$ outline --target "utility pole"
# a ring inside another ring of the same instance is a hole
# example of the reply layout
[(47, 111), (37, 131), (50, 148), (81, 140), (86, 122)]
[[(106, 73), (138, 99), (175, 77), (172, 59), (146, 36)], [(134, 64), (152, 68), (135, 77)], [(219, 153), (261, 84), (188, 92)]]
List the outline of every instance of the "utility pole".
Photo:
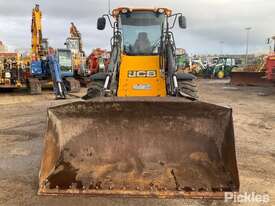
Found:
[(110, 0), (108, 0), (108, 12), (111, 16), (111, 8), (109, 7), (111, 7), (110, 3), (111, 5)]
[(248, 64), (248, 53), (249, 39), (249, 32), (252, 28), (251, 27), (247, 27), (246, 29), (245, 27), (246, 33), (246, 57), (245, 62), (247, 66)]

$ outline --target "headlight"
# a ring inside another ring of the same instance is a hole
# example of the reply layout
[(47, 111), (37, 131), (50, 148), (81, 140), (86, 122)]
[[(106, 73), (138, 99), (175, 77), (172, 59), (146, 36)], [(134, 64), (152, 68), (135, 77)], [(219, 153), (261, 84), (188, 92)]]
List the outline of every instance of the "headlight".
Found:
[(159, 10), (158, 8), (158, 13), (164, 13), (166, 11), (162, 8), (160, 8)]
[(114, 10), (112, 13), (113, 16), (117, 16), (119, 13), (119, 11), (118, 10)]
[(120, 11), (125, 14), (126, 13), (128, 12), (128, 9), (126, 8), (124, 8)]

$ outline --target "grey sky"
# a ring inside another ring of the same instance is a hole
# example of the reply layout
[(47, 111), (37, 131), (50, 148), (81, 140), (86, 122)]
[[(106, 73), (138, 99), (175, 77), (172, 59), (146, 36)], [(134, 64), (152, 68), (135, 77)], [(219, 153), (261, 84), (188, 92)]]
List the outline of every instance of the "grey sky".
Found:
[[(188, 53), (201, 53), (205, 54), (221, 52), (221, 46), (220, 42), (224, 40), (223, 53), (244, 53), (245, 49), (245, 27), (253, 27), (250, 36), (250, 52), (266, 52), (268, 47), (265, 43), (266, 38), (275, 34), (274, 20), (275, 18), (275, 0), (179, 0), (134, 0), (111, 0), (111, 7), (123, 6), (134, 7), (169, 7), (175, 12), (183, 12), (187, 19), (188, 26), (188, 30), (180, 30), (177, 26), (174, 30), (177, 46), (186, 49)], [(64, 46), (65, 40), (69, 34), (69, 30), (70, 22), (74, 22), (82, 34), (85, 49), (88, 53), (94, 47), (109, 48), (109, 40), (111, 36), (111, 30), (107, 29), (103, 31), (96, 31), (96, 21), (98, 17), (107, 12), (108, 0), (80, 0), (76, 1), (66, 0), (42, 0), (38, 1), (32, 0), (0, 0), (0, 40), (4, 41), (11, 49), (18, 48), (29, 48), (31, 40), (30, 25), (31, 27), (31, 13), (32, 9), (36, 3), (40, 4), (43, 15), (43, 35), (48, 38), (51, 46), (56, 48)]]

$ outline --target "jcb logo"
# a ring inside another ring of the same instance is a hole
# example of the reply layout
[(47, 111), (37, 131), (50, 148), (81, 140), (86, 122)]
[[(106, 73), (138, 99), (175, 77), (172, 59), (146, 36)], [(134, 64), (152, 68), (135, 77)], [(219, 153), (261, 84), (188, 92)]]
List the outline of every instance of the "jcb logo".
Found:
[(139, 71), (129, 71), (128, 73), (128, 77), (131, 78), (141, 77), (145, 78), (143, 77), (147, 78), (145, 77), (149, 78), (153, 78), (157, 76), (157, 74), (156, 70), (150, 70), (146, 71), (142, 70), (137, 70)]

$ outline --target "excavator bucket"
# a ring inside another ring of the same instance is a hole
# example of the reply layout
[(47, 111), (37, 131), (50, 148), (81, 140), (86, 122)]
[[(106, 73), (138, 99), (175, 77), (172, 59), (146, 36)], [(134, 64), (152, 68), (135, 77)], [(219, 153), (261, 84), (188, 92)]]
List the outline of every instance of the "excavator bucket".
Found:
[(224, 198), (224, 192), (235, 192), (239, 190), (239, 179), (236, 161), (232, 115), (232, 109), (202, 102), (197, 102), (176, 98), (118, 98), (104, 97), (85, 102), (81, 101), (53, 107), (48, 110), (48, 126), (45, 136), (45, 145), (39, 177), (39, 195), (55, 195), (76, 194), (91, 195), (175, 198), (201, 198), (220, 199)]

